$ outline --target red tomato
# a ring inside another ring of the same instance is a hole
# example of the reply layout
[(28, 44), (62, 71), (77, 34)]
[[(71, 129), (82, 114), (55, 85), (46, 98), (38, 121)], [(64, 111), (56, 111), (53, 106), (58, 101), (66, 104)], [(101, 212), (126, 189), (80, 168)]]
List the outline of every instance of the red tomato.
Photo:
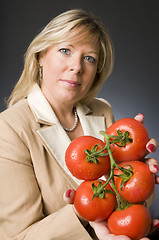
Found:
[[(85, 219), (89, 221), (102, 221), (108, 218), (116, 206), (116, 198), (115, 194), (111, 193), (107, 193), (105, 194), (105, 198), (100, 198), (96, 196), (92, 201), (93, 195), (92, 185), (93, 181), (83, 181), (78, 187), (75, 194), (74, 200), (74, 204), (75, 208), (79, 214), (81, 216)], [(105, 188), (105, 189), (112, 190), (112, 189), (108, 183)], [(94, 183), (96, 187), (99, 183), (99, 181), (95, 181)], [(102, 180), (101, 180), (102, 184), (102, 185), (106, 182)]]
[(117, 210), (112, 213), (108, 219), (107, 223), (109, 228), (110, 232), (116, 235), (125, 235), (132, 239), (133, 240), (137, 240), (145, 236), (149, 233), (151, 224), (151, 217), (149, 212), (147, 208), (142, 205), (138, 204), (130, 206), (124, 210)]
[[(73, 140), (68, 147), (65, 154), (65, 161), (68, 168), (72, 175), (79, 179), (86, 180), (90, 180), (97, 179), (104, 175), (109, 169), (110, 165), (110, 160), (108, 155), (106, 156), (97, 157), (97, 162), (99, 163), (95, 163), (92, 161), (88, 162), (86, 158), (86, 153), (83, 151), (86, 149), (90, 151), (95, 145), (100, 145), (98, 146), (97, 147), (97, 151), (101, 150), (105, 145), (105, 143), (101, 140), (97, 138), (90, 136), (82, 136)], [(106, 149), (103, 153), (107, 153)]]
[[(127, 161), (129, 162), (124, 162), (119, 164), (119, 167), (122, 167), (126, 169), (130, 168), (130, 164), (132, 167), (133, 174), (131, 177), (128, 181), (124, 183), (122, 190), (120, 189), (121, 183), (123, 178), (114, 176), (115, 183), (117, 190), (122, 197), (126, 199), (131, 203), (138, 203), (146, 200), (153, 193), (155, 185), (155, 178), (154, 174), (150, 171), (148, 165), (140, 161)], [(123, 172), (116, 168), (114, 171), (114, 174), (117, 175), (123, 174)]]
[(128, 131), (129, 132), (129, 136), (132, 140), (132, 142), (126, 143), (125, 147), (120, 147), (115, 144), (111, 144), (111, 149), (113, 153), (114, 159), (118, 162), (129, 161), (134, 160), (138, 160), (145, 156), (147, 152), (146, 147), (146, 145), (149, 140), (149, 136), (147, 130), (143, 124), (136, 120), (132, 118), (124, 118), (117, 121), (108, 128), (106, 132), (109, 135), (118, 135), (116, 130), (120, 130), (122, 132)]

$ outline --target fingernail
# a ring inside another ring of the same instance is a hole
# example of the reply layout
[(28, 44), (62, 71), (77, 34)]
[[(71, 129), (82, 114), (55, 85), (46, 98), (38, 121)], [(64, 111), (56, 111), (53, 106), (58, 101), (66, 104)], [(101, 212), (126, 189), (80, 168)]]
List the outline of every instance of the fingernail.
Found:
[(149, 144), (147, 147), (148, 150), (153, 153), (154, 152), (156, 147), (155, 146), (154, 144)]
[(153, 166), (157, 171), (158, 173), (159, 170), (158, 165), (153, 165)]
[(65, 195), (68, 199), (70, 197), (71, 189), (68, 189), (65, 194)]
[(145, 116), (141, 113), (138, 113), (138, 115), (140, 115), (144, 117)]
[(159, 223), (158, 223), (153, 227), (158, 228), (159, 228)]

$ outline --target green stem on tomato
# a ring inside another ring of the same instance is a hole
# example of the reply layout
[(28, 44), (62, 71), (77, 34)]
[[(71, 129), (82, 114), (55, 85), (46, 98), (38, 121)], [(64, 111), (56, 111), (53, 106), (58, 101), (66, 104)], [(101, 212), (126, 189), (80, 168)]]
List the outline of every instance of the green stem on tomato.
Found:
[[(104, 148), (103, 148), (104, 150), (100, 150), (100, 152), (104, 151), (106, 148), (107, 150), (109, 155), (110, 161), (110, 174), (108, 179), (105, 184), (101, 185), (100, 183), (97, 187), (93, 186), (92, 187), (94, 190), (93, 200), (95, 196), (99, 196), (104, 190), (105, 186), (111, 181), (111, 185), (116, 195), (117, 199), (118, 209), (122, 210), (130, 206), (131, 205), (128, 201), (123, 199), (120, 194), (119, 194), (115, 185), (114, 176), (114, 172), (115, 166), (123, 172), (124, 172), (124, 169), (118, 166), (119, 165), (115, 162), (111, 149), (110, 144), (110, 140), (112, 137), (116, 137), (118, 136), (107, 135), (106, 132), (102, 131), (100, 131), (100, 135), (101, 133), (104, 137), (106, 141), (106, 144)], [(129, 172), (129, 170), (125, 170), (128, 172)], [(104, 196), (103, 193), (102, 196)]]
[(104, 153), (102, 152), (107, 149), (104, 147), (103, 149), (100, 145), (101, 148), (101, 150), (97, 151), (97, 147), (99, 146), (97, 143), (91, 150), (85, 149), (84, 151), (86, 155), (86, 161), (89, 162), (93, 163), (98, 164), (99, 162), (98, 158), (108, 155), (108, 153)]
[[(132, 142), (132, 140), (129, 136), (129, 132), (127, 131), (123, 132), (119, 130), (117, 130), (117, 134), (119, 135), (107, 135), (107, 139), (108, 138), (110, 143), (113, 143), (120, 147), (123, 147), (128, 143)], [(98, 158), (101, 157), (108, 155), (109, 154), (103, 152), (107, 149), (107, 147), (106, 145), (103, 149), (100, 145), (101, 149), (97, 151), (98, 144), (96, 144), (91, 150), (87, 149), (84, 150), (84, 151), (86, 155), (86, 161), (89, 162), (93, 163), (98, 164), (99, 162)], [(112, 139), (111, 141), (109, 140)]]
[(111, 150), (110, 143), (110, 138), (112, 138), (112, 136), (107, 135), (106, 132), (102, 131), (100, 131), (100, 135), (101, 134), (105, 137), (107, 150), (109, 155), (110, 161), (111, 170), (109, 180), (108, 178), (109, 182), (111, 179), (111, 185), (116, 194), (117, 198), (118, 206), (119, 209), (123, 209), (124, 207), (124, 210), (127, 204), (127, 202), (125, 202), (118, 192), (115, 185), (114, 178), (114, 171), (115, 167), (119, 168), (121, 171), (121, 169), (115, 161)]

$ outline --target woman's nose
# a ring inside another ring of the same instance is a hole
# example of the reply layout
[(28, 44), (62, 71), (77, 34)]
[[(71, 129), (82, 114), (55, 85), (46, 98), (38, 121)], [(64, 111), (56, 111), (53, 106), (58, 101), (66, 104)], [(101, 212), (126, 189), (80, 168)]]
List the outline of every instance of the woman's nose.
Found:
[(76, 58), (72, 59), (72, 60), (69, 67), (71, 69), (68, 69), (76, 74), (78, 74), (82, 73), (83, 69), (82, 71), (83, 66), (82, 68), (82, 62), (81, 58)]

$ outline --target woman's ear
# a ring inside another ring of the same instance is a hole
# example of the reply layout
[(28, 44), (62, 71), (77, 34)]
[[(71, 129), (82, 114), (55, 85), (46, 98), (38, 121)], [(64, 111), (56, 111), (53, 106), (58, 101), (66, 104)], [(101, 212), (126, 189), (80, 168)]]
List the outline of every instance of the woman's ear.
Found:
[(40, 66), (43, 66), (43, 56), (42, 55), (40, 56), (39, 57), (38, 61)]
[(37, 59), (39, 63), (40, 66), (43, 66), (43, 60), (45, 55), (47, 51), (47, 50), (40, 52), (38, 55)]

